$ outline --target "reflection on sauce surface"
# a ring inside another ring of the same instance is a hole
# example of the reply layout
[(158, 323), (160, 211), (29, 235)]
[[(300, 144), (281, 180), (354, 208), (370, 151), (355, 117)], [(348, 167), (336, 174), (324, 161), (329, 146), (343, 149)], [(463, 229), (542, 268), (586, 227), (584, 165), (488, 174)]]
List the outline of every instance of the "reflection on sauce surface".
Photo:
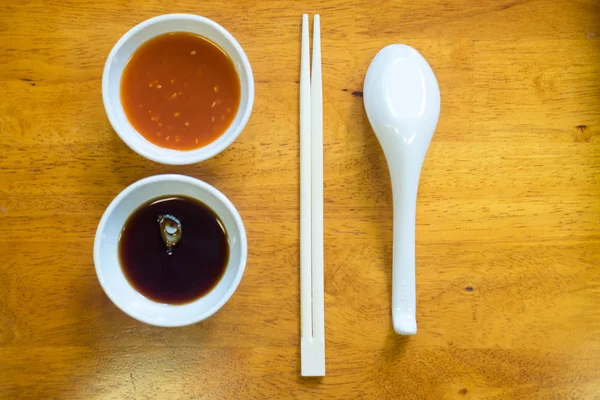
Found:
[(231, 59), (214, 43), (202, 37), (189, 33), (178, 32), (160, 35), (149, 40), (137, 49), (124, 69), (121, 81), (121, 99), (126, 116), (135, 129), (149, 141), (161, 147), (180, 150), (190, 150), (202, 147), (214, 141), (227, 130), (235, 117), (240, 103), (240, 81)]

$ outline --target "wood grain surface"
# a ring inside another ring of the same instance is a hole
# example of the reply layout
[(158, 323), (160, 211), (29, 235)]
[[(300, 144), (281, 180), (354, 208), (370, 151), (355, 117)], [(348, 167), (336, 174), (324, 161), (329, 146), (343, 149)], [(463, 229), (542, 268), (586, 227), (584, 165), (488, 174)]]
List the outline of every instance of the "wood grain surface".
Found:
[[(0, 13), (0, 399), (241, 399), (245, 398), (484, 399), (600, 399), (600, 5), (598, 1), (523, 0), (347, 1), (141, 1), (2, 1)], [(105, 207), (124, 187), (141, 178), (160, 173), (182, 173), (205, 180), (223, 191), (239, 209), (248, 231), (249, 259), (240, 288), (222, 310), (202, 324), (168, 330), (139, 323), (118, 310), (104, 294), (96, 278), (92, 256), (94, 232)], [(233, 145), (217, 157), (193, 166), (173, 167), (152, 163), (131, 152), (111, 129), (101, 101), (101, 73), (112, 45), (132, 26), (152, 16), (173, 12), (197, 13), (218, 21), (240, 41), (253, 66), (256, 84), (255, 108), (247, 128)], [(441, 115), (422, 173), (417, 210), (417, 336), (401, 338), (392, 331), (390, 314), (392, 241), (392, 200), (386, 161), (364, 114), (361, 92), (365, 71), (377, 51), (388, 43), (409, 43), (428, 59), (439, 80), (442, 98)], [(298, 91), (301, 13), (321, 13), (325, 132), (325, 281), (327, 376), (320, 380), (299, 377), (299, 210)]]

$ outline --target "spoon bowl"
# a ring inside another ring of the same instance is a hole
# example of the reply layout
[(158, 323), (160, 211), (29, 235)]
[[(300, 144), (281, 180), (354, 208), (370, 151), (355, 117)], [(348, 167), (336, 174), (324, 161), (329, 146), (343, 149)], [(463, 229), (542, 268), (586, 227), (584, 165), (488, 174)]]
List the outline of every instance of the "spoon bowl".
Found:
[(409, 335), (416, 334), (415, 247), (416, 202), (418, 186), (422, 165), (438, 121), (440, 110), (440, 94), (437, 80), (430, 66), (420, 53), (412, 47), (401, 44), (392, 44), (380, 50), (371, 63), (366, 74), (363, 91), (365, 109), (371, 125), (385, 154), (392, 184), (394, 214), (393, 231), (392, 321), (394, 329), (398, 334)]

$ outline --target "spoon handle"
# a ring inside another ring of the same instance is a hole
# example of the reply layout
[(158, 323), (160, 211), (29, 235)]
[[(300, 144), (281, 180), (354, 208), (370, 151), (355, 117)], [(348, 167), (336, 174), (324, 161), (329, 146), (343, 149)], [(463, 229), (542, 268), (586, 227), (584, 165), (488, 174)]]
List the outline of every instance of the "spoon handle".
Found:
[(420, 173), (390, 165), (390, 176), (392, 181), (393, 201), (394, 206), (393, 215), (393, 263), (392, 286), (392, 318), (394, 330), (400, 335), (415, 335), (417, 330), (416, 316), (415, 271), (415, 235), (417, 191)]

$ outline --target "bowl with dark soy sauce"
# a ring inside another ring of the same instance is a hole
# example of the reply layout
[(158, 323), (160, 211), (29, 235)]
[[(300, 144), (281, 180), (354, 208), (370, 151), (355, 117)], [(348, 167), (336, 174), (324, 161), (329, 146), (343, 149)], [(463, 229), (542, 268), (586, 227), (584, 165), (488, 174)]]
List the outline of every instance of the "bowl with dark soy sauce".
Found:
[(235, 292), (243, 275), (247, 258), (247, 243), (245, 230), (241, 217), (231, 202), (220, 192), (209, 184), (194, 178), (180, 175), (159, 175), (140, 180), (126, 188), (111, 202), (101, 219), (96, 234), (94, 246), (94, 261), (99, 282), (107, 295), (117, 307), (135, 319), (153, 325), (169, 327), (189, 325), (207, 318), (220, 309)]
[(205, 160), (221, 152), (237, 138), (248, 122), (253, 107), (254, 91), (253, 73), (247, 57), (239, 43), (225, 28), (208, 18), (189, 14), (169, 14), (155, 17), (142, 22), (131, 29), (115, 44), (106, 61), (102, 79), (102, 93), (104, 105), (109, 121), (118, 135), (132, 150), (153, 161), (165, 164), (190, 164)]

